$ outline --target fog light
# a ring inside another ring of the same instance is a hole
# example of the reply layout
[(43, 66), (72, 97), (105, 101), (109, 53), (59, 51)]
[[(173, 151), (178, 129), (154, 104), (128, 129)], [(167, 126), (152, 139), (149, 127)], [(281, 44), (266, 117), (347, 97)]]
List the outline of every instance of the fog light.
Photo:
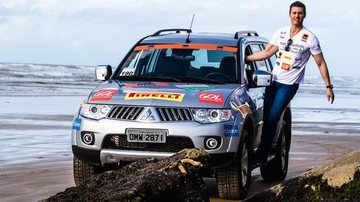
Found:
[(221, 143), (221, 141), (220, 137), (208, 137), (206, 138), (205, 139), (205, 148), (209, 150), (213, 150), (219, 148)]
[(94, 143), (94, 134), (90, 132), (82, 132), (81, 134), (81, 138), (84, 143), (88, 145), (93, 145)]

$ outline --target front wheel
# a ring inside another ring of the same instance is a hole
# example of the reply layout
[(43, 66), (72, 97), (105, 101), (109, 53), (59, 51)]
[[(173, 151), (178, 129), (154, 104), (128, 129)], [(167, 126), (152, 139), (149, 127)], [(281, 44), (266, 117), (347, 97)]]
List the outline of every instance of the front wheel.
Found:
[(251, 172), (249, 155), (250, 153), (250, 145), (248, 141), (246, 141), (247, 131), (243, 131), (242, 138), (239, 145), (238, 154), (236, 160), (229, 166), (222, 168), (216, 169), (216, 173), (217, 185), (219, 193), (220, 198), (227, 199), (244, 199), (248, 192), (250, 186), (251, 178)]
[(73, 161), (73, 172), (75, 184), (77, 186), (79, 186), (82, 181), (91, 177), (97, 174), (101, 173), (101, 168), (102, 167), (89, 164), (79, 159), (74, 156)]
[(266, 181), (271, 182), (279, 181), (284, 180), (287, 174), (288, 168), (289, 153), (289, 149), (287, 145), (290, 145), (289, 141), (290, 141), (289, 135), (288, 137), (287, 134), (286, 127), (286, 123), (283, 119), (282, 123), (278, 141), (277, 144), (275, 154), (275, 159), (271, 161), (266, 165), (261, 166), (260, 169), (262, 178)]

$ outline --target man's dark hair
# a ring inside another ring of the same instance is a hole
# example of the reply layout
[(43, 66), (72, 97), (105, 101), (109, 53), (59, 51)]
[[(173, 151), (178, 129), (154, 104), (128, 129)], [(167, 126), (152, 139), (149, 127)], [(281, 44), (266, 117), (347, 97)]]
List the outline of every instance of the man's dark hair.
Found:
[(303, 3), (299, 1), (297, 1), (293, 2), (290, 6), (289, 11), (290, 14), (291, 12), (292, 7), (299, 7), (303, 8), (304, 12), (304, 15), (306, 15), (306, 7)]

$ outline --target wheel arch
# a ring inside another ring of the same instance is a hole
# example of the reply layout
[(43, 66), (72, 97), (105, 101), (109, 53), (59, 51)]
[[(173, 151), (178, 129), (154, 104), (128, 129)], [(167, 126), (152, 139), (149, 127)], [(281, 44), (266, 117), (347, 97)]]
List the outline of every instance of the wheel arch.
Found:
[[(244, 141), (248, 142), (248, 145), (251, 146), (253, 145), (255, 129), (253, 120), (251, 116), (246, 116), (244, 120), (241, 129), (241, 134), (243, 134), (243, 131), (246, 130), (248, 132), (246, 137), (241, 137), (239, 140), (239, 145), (243, 138), (245, 138)], [(252, 159), (254, 148), (251, 148), (252, 153), (251, 151), (250, 158)], [(238, 150), (236, 155), (238, 155), (239, 152)], [(239, 146), (238, 145), (238, 149), (239, 151)]]

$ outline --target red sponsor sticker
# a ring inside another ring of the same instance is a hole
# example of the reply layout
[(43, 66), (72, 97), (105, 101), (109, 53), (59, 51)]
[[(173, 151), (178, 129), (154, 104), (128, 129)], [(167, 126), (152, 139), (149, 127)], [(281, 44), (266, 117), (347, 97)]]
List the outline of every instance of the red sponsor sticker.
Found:
[(282, 63), (281, 68), (284, 70), (289, 70), (291, 65), (286, 63)]
[(204, 92), (200, 92), (202, 93), (198, 93), (199, 102), (204, 103), (214, 104), (223, 105), (223, 95), (219, 93), (214, 93)]
[(90, 101), (100, 101), (111, 100), (114, 95), (118, 92), (118, 89), (100, 89), (102, 90), (99, 90), (91, 97)]

